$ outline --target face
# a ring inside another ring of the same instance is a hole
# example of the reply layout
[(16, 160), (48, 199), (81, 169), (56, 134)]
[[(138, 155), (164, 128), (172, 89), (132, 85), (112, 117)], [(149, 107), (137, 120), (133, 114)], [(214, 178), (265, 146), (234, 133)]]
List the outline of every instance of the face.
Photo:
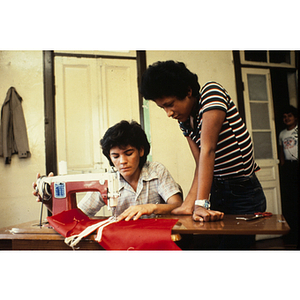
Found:
[(112, 162), (116, 168), (120, 173), (126, 180), (129, 180), (136, 177), (138, 178), (141, 170), (140, 170), (139, 166), (140, 158), (144, 155), (144, 151), (142, 148), (140, 151), (136, 148), (129, 145), (124, 148), (114, 147), (110, 149), (110, 157)]
[(193, 108), (194, 107), (196, 102), (196, 98), (191, 96), (190, 92), (183, 100), (179, 100), (177, 97), (171, 96), (155, 99), (156, 104), (160, 107), (164, 109), (168, 117), (171, 117), (181, 122), (185, 122), (189, 117)]
[(285, 125), (289, 128), (294, 128), (292, 127), (296, 126), (297, 122), (297, 118), (295, 118), (295, 116), (291, 113), (286, 113), (284, 114), (283, 115), (283, 121)]

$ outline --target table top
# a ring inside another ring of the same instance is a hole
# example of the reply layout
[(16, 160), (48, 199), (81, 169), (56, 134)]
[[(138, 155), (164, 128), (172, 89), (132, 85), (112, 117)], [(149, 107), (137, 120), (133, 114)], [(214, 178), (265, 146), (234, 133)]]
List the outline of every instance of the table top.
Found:
[(171, 216), (172, 219), (178, 217), (178, 221), (172, 229), (172, 233), (187, 234), (217, 234), (240, 235), (270, 234), (286, 234), (289, 232), (290, 228), (288, 224), (282, 215), (273, 215), (270, 217), (259, 218), (254, 220), (248, 221), (237, 219), (235, 217), (242, 216), (247, 216), (245, 215), (224, 215), (223, 220), (212, 222), (194, 222), (191, 216)]
[[(223, 220), (211, 222), (194, 222), (191, 215), (161, 215), (157, 218), (174, 219), (178, 219), (178, 222), (174, 226), (172, 230), (172, 234), (218, 234), (241, 235), (266, 234), (286, 234), (289, 232), (290, 228), (288, 224), (282, 215), (275, 215), (250, 221), (240, 220), (236, 219), (237, 215), (225, 215)], [(57, 233), (54, 229), (46, 227), (40, 227), (38, 221), (32, 221), (12, 226), (10, 226), (0, 229), (0, 239), (16, 240), (20, 239), (25, 240), (64, 240), (64, 237)], [(89, 239), (95, 240), (93, 233)]]

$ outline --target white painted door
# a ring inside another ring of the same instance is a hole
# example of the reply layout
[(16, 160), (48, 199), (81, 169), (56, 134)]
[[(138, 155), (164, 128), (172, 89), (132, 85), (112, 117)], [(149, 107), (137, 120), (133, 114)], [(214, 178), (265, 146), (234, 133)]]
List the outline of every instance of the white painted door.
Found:
[(275, 126), (272, 95), (270, 73), (268, 69), (260, 69), (242, 68), (242, 76), (244, 84), (244, 92), (246, 119), (247, 127), (251, 135), (254, 147), (254, 153), (255, 159), (261, 169), (257, 174), (265, 193), (267, 200), (267, 210), (275, 214), (281, 214), (281, 204), (278, 165), (279, 161), (277, 155)]
[(69, 57), (55, 57), (56, 111), (57, 145), (58, 162), (63, 161), (67, 162), (68, 173), (79, 173), (92, 172), (96, 169), (104, 169), (108, 167), (108, 163), (106, 158), (102, 156), (99, 141), (108, 128), (123, 119), (128, 120), (134, 119), (139, 123), (139, 111), (137, 81), (136, 64), (135, 60), (77, 58)]
[(136, 60), (62, 57), (55, 57), (56, 117), (57, 153), (58, 162), (65, 161), (67, 164), (67, 174), (81, 173), (102, 172), (109, 168), (109, 164), (106, 158), (102, 154), (99, 142), (101, 138), (109, 127), (122, 120), (134, 120), (139, 122), (139, 104), (137, 82)]

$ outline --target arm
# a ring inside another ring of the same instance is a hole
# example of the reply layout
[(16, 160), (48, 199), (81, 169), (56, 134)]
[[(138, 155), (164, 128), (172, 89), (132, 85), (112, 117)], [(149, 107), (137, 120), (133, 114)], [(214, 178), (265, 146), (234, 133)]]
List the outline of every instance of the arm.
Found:
[(135, 220), (139, 219), (142, 215), (159, 214), (168, 214), (174, 209), (178, 207), (182, 204), (182, 198), (180, 194), (175, 194), (168, 199), (166, 204), (150, 204), (152, 203), (147, 204), (132, 206), (131, 206), (125, 210), (122, 214), (118, 216), (118, 221), (125, 219), (125, 221), (129, 221), (131, 219)]
[(196, 167), (194, 177), (191, 188), (182, 206), (174, 210), (173, 213), (180, 214), (192, 214), (195, 221), (210, 221), (222, 219), (224, 214), (223, 213), (211, 210), (209, 211), (199, 206), (195, 206), (194, 215), (193, 213), (195, 200), (199, 199), (208, 199), (212, 184), (214, 168), (215, 152), (219, 135), (225, 116), (225, 112), (221, 110), (211, 110), (204, 113), (201, 134), (201, 152), (196, 143), (191, 138), (187, 138), (192, 153), (196, 163)]
[[(226, 113), (221, 110), (211, 110), (203, 113), (203, 120), (201, 134), (201, 149), (199, 157), (198, 178), (197, 199), (208, 199), (210, 192), (212, 184), (214, 169), (215, 157), (215, 153), (219, 136)], [(207, 210), (200, 206), (196, 205), (194, 212), (193, 217), (195, 221), (211, 221), (218, 220), (223, 218), (224, 214), (220, 212), (211, 210)]]
[(86, 194), (81, 200), (78, 204), (78, 208), (85, 214), (90, 217), (94, 216), (99, 212), (102, 207), (106, 205), (104, 201), (100, 192), (87, 192)]
[(196, 164), (193, 181), (190, 189), (188, 194), (186, 198), (181, 206), (173, 210), (172, 213), (177, 214), (185, 214), (183, 215), (189, 214), (189, 215), (193, 214), (194, 207), (194, 203), (197, 198), (198, 177), (199, 159), (200, 152), (199, 148), (195, 142), (189, 137), (187, 137), (187, 140)]

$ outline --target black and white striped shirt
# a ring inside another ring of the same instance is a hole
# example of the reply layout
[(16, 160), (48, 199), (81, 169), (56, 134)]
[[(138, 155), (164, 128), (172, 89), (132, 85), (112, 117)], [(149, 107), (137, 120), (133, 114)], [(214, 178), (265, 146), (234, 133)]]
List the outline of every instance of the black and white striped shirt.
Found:
[(210, 110), (219, 109), (226, 112), (226, 117), (219, 134), (219, 138), (216, 151), (214, 170), (214, 176), (223, 178), (227, 177), (248, 176), (260, 169), (255, 162), (253, 156), (253, 149), (250, 135), (236, 108), (236, 107), (226, 90), (219, 84), (215, 82), (207, 82), (202, 88), (200, 92), (200, 96), (196, 113), (194, 116), (194, 130), (190, 124), (190, 118), (185, 122), (179, 122), (181, 130), (185, 136), (189, 136), (199, 147), (201, 150), (201, 130), (203, 113)]

